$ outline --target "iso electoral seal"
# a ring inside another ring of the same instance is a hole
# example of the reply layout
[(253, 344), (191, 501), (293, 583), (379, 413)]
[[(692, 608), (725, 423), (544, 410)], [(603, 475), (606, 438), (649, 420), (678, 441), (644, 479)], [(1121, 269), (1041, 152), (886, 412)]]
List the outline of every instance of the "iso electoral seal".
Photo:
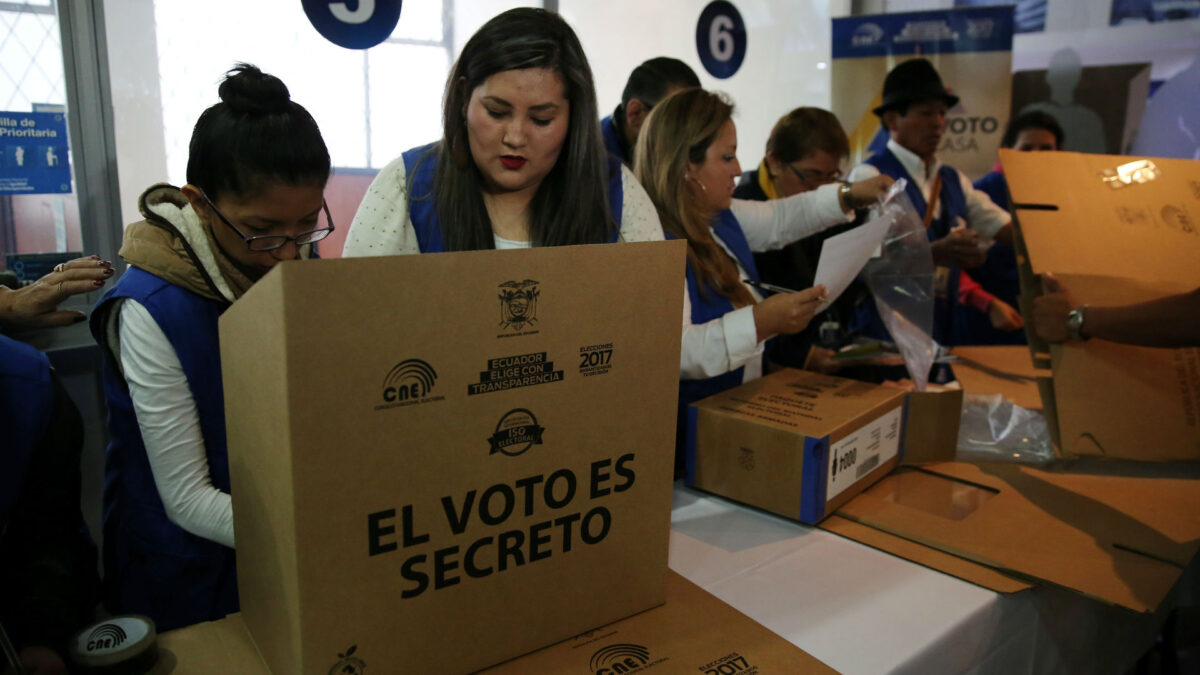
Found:
[(539, 425), (533, 413), (527, 409), (519, 408), (510, 411), (503, 415), (496, 426), (495, 433), (489, 438), (490, 448), (489, 454), (499, 453), (510, 456), (517, 456), (527, 451), (535, 444), (542, 444), (542, 435), (545, 429)]

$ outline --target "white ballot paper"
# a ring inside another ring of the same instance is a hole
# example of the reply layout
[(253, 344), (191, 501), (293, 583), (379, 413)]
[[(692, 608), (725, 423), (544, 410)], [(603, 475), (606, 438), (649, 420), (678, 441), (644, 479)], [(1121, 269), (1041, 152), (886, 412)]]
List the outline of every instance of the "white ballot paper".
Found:
[(814, 280), (814, 285), (824, 285), (828, 295), (818, 311), (824, 311), (842, 294), (871, 258), (879, 251), (893, 219), (886, 217), (877, 217), (863, 225), (830, 238), (824, 241)]

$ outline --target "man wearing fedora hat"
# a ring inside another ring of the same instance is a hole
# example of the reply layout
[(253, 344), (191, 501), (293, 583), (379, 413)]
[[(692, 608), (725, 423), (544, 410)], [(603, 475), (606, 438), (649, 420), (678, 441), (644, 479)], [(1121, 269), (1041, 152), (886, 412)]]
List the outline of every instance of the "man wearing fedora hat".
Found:
[[(961, 171), (941, 164), (936, 155), (946, 129), (947, 111), (958, 103), (959, 98), (945, 89), (937, 71), (927, 59), (915, 58), (902, 63), (891, 70), (885, 79), (881, 105), (873, 110), (890, 136), (885, 150), (872, 156), (850, 173), (849, 180), (857, 181), (883, 174), (908, 180), (907, 194), (926, 226), (936, 267), (934, 337), (940, 344), (949, 345), (956, 343), (955, 316), (959, 309), (962, 269), (981, 265), (986, 260), (986, 249), (992, 239), (1011, 240), (1010, 216), (983, 192), (976, 189)], [(887, 334), (872, 302), (868, 302), (859, 306), (858, 327), (863, 334), (885, 338)], [(975, 306), (981, 311), (989, 312), (988, 306)]]

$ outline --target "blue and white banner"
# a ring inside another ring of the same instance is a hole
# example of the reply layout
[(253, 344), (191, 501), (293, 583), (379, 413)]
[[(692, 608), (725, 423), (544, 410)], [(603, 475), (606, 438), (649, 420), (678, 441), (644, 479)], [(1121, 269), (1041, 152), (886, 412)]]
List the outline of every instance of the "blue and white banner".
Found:
[(0, 194), (71, 193), (71, 181), (65, 115), (57, 113), (0, 112)]
[(1009, 116), (1012, 81), (1013, 6), (1002, 6), (838, 18), (832, 21), (832, 107), (850, 138), (852, 164), (857, 164), (884, 147), (888, 137), (873, 109), (881, 104), (883, 83), (887, 73), (898, 64), (915, 56), (929, 59), (937, 69), (946, 88), (961, 98), (959, 104), (949, 111), (947, 129), (938, 152), (940, 159), (976, 179), (988, 172), (996, 160), (998, 147)]

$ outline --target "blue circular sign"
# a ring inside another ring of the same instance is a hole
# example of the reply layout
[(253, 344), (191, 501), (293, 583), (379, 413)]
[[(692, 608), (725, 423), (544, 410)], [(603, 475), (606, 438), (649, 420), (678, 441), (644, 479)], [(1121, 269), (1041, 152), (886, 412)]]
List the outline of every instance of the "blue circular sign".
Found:
[(402, 0), (302, 0), (303, 8), (309, 20), (319, 33), (334, 44), (351, 49), (364, 49), (372, 47), (386, 40), (393, 32), (400, 16)]
[(716, 0), (706, 6), (700, 16), (696, 31), (696, 45), (701, 62), (709, 74), (720, 79), (729, 78), (737, 72), (744, 61), (747, 45), (747, 37), (744, 21), (735, 6), (726, 0)]

